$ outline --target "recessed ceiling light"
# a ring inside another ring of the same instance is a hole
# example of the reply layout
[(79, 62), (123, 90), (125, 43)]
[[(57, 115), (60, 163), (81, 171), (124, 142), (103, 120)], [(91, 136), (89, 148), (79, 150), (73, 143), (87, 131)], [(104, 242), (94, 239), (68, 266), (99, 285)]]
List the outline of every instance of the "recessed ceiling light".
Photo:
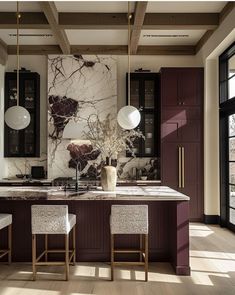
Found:
[[(20, 37), (46, 37), (46, 38), (54, 36), (51, 34), (19, 34)], [(14, 37), (18, 36), (14, 33), (15, 34), (9, 34), (10, 37)]]
[(189, 35), (187, 34), (144, 34), (143, 37), (146, 38), (182, 38), (189, 37)]

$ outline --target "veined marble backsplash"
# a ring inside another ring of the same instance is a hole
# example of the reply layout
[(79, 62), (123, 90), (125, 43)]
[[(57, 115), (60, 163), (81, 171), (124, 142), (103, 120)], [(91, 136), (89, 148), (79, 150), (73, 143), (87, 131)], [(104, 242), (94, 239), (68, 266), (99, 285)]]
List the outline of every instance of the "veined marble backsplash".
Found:
[(47, 170), (47, 154), (45, 153), (43, 154), (42, 154), (40, 158), (5, 158), (5, 161), (6, 171), (4, 176), (7, 178), (15, 178), (17, 174), (23, 175), (32, 173), (31, 172), (31, 166), (43, 166), (46, 172)]
[[(117, 62), (115, 56), (98, 56), (92, 55), (88, 56), (74, 55), (54, 55), (48, 57), (48, 122), (43, 120), (42, 124), (46, 124), (48, 128), (42, 128), (40, 136), (43, 143), (47, 142), (47, 151), (43, 148), (40, 158), (5, 158), (6, 170), (5, 177), (14, 178), (16, 174), (30, 174), (31, 170), (31, 166), (43, 166), (47, 174), (48, 178), (53, 179), (57, 177), (74, 177), (76, 162), (80, 162), (81, 177), (98, 178), (100, 175), (101, 168), (104, 163), (99, 152), (93, 150), (89, 143), (84, 141), (78, 143), (67, 139), (63, 139), (63, 132), (66, 125), (70, 122), (84, 123), (92, 114), (98, 115), (101, 119), (109, 115), (114, 119), (117, 114)], [(150, 179), (159, 179), (160, 171), (159, 159), (155, 158), (127, 158), (122, 156), (117, 159), (117, 173), (119, 179), (132, 179), (139, 178), (141, 175), (146, 176)], [(48, 134), (45, 134), (46, 129), (48, 130)]]

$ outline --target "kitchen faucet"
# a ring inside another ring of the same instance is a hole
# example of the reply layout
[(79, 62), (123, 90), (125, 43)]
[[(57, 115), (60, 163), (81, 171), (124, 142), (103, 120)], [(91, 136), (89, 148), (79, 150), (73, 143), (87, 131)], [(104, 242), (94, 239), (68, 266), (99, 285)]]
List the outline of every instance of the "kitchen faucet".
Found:
[[(76, 177), (75, 190), (77, 193), (78, 189), (78, 182), (80, 178), (81, 163), (78, 161), (76, 163)], [(79, 165), (79, 170), (78, 168)]]

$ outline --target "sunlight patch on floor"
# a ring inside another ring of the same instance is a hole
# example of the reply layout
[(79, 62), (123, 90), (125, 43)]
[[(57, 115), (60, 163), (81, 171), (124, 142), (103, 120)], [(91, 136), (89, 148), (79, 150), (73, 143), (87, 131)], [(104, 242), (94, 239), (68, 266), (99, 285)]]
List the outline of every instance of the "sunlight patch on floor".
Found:
[(223, 252), (210, 251), (206, 251), (190, 250), (190, 256), (193, 257), (199, 257), (204, 258), (204, 257), (208, 258), (221, 259), (229, 259), (227, 260), (235, 259), (235, 253)]
[(196, 224), (190, 224), (189, 228), (190, 236), (191, 237), (207, 237), (214, 233), (214, 231), (210, 228), (207, 226), (200, 225)]
[[(50, 295), (61, 295), (61, 292), (59, 291), (44, 289), (46, 290), (40, 289), (40, 291), (37, 291), (39, 290), (33, 288), (17, 287), (5, 287), (3, 291), (2, 292), (0, 288), (1, 295), (12, 295), (16, 294), (29, 295), (38, 295), (36, 294), (45, 295), (43, 294)], [(77, 295), (80, 293), (76, 293)]]
[(227, 274), (210, 272), (204, 272), (192, 271), (191, 276), (192, 281), (194, 284), (210, 286), (214, 286), (214, 285), (210, 277), (210, 276), (217, 277), (229, 278), (231, 277)]
[(95, 277), (97, 275), (96, 271), (97, 267), (93, 266), (79, 265), (77, 265), (75, 269), (74, 274), (76, 276), (93, 277)]

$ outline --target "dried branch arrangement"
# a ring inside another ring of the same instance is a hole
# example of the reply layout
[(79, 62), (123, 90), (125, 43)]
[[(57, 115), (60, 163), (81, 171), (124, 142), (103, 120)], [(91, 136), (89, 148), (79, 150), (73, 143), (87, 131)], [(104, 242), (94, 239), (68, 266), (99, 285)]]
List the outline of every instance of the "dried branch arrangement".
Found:
[(135, 130), (125, 130), (121, 128), (118, 124), (116, 119), (114, 119), (109, 115), (104, 119), (106, 120), (101, 121), (98, 115), (91, 115), (87, 121), (88, 130), (84, 132), (86, 139), (90, 141), (93, 148), (99, 150), (101, 153), (101, 155), (104, 160), (108, 157), (110, 159), (116, 159), (119, 154), (124, 151), (129, 151), (134, 158), (135, 155), (133, 151), (134, 141), (138, 138), (144, 138), (142, 132)]

